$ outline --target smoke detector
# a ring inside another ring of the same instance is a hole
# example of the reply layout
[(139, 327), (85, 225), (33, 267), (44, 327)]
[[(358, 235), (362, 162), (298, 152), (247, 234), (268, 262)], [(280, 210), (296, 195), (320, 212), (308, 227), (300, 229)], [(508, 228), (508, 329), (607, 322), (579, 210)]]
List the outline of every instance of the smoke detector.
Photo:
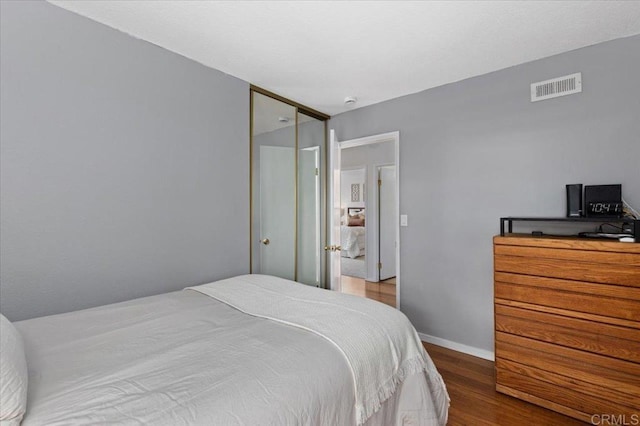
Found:
[(347, 96), (344, 100), (344, 104), (348, 106), (352, 106), (353, 105), (357, 102), (357, 98), (353, 96)]

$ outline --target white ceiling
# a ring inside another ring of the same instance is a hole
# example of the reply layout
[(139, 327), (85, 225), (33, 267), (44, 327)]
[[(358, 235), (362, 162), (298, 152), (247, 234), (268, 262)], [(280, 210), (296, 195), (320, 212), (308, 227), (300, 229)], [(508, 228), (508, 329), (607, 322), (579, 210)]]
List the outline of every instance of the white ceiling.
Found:
[(54, 4), (90, 18), (331, 115), (350, 109), (343, 104), (345, 96), (357, 96), (358, 102), (353, 108), (360, 107), (593, 44), (640, 33), (640, 1), (333, 1), (87, 1), (49, 0)]

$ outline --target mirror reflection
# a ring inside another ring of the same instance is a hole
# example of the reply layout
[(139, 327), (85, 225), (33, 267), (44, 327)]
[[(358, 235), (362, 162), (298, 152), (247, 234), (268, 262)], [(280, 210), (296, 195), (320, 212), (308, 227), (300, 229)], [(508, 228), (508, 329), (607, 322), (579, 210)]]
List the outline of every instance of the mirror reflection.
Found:
[(307, 285), (323, 286), (323, 271), (324, 265), (322, 252), (324, 226), (323, 221), (323, 197), (325, 126), (323, 121), (299, 111), (297, 107), (252, 90), (252, 127), (251, 150), (252, 195), (251, 232), (251, 273), (267, 274), (298, 281)]

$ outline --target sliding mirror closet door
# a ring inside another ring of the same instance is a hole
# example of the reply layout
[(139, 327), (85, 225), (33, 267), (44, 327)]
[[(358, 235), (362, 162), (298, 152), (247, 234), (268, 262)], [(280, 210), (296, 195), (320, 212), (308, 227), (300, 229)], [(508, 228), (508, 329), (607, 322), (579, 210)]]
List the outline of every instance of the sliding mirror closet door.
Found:
[(324, 287), (324, 203), (325, 117), (311, 112), (296, 104), (288, 103), (254, 90), (252, 91), (251, 186), (251, 272), (272, 275), (297, 281), (304, 284)]
[(252, 92), (253, 113), (252, 118), (252, 240), (251, 244), (252, 256), (252, 272), (276, 276), (295, 280), (296, 240), (296, 108), (292, 106), (256, 92)]

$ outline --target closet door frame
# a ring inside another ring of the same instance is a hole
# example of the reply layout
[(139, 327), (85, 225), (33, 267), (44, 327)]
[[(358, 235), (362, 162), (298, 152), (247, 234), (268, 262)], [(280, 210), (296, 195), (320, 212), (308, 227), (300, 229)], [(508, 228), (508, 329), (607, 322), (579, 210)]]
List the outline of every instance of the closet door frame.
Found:
[[(306, 115), (324, 123), (323, 129), (324, 133), (322, 145), (321, 167), (323, 177), (322, 182), (320, 213), (321, 211), (321, 223), (325, 233), (321, 233), (320, 249), (326, 241), (327, 228), (326, 223), (326, 196), (327, 192), (326, 183), (328, 154), (327, 149), (327, 122), (330, 116), (264, 89), (257, 86), (250, 85), (250, 132), (249, 155), (249, 200), (250, 204), (249, 221), (249, 273), (254, 273), (253, 267), (254, 263), (253, 246), (255, 236), (253, 226), (254, 210), (259, 206), (253, 206), (254, 190), (253, 185), (254, 173), (253, 169), (254, 163), (253, 153), (254, 145), (254, 93), (258, 93), (291, 106), (295, 108), (295, 177), (296, 175), (294, 200), (295, 206), (295, 232), (294, 243), (295, 247), (294, 272), (294, 280), (298, 280), (298, 215), (299, 211), (298, 202), (298, 151), (299, 147), (298, 138), (299, 114)], [(326, 287), (326, 267), (323, 261), (320, 265), (321, 282), (319, 287)]]

